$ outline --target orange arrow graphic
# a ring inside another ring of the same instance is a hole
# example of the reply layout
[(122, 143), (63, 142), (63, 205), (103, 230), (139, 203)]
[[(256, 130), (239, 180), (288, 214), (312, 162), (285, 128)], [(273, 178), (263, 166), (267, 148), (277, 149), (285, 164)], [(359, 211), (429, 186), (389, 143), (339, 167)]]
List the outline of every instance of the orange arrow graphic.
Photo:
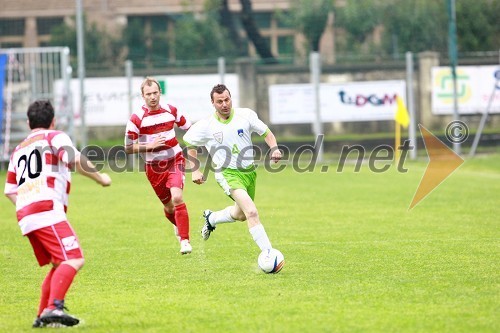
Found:
[(411, 203), (409, 209), (410, 210), (420, 202), (464, 162), (464, 160), (423, 126), (419, 124), (420, 131), (422, 135), (427, 153), (429, 157), (429, 162)]

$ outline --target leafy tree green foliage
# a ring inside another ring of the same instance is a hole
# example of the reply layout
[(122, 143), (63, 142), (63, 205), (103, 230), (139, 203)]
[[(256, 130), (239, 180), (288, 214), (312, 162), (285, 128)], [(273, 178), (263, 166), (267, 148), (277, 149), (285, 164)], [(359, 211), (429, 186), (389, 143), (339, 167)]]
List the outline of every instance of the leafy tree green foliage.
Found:
[(238, 56), (244, 56), (248, 55), (248, 51), (246, 45), (246, 41), (240, 36), (236, 22), (236, 19), (234, 15), (230, 10), (228, 0), (205, 0), (205, 10), (208, 11), (216, 12), (215, 16), (216, 16), (219, 24), (222, 28), (226, 30), (229, 40), (232, 44), (235, 49)]
[(336, 16), (336, 26), (345, 30), (347, 35), (346, 48), (349, 51), (355, 49), (355, 46), (364, 43), (377, 26), (381, 24), (383, 20), (383, 7), (375, 0), (360, 0), (356, 1), (346, 1), (345, 6), (341, 7), (337, 7), (335, 12)]
[(165, 16), (151, 17), (146, 23), (145, 17), (131, 17), (123, 33), (123, 38), (127, 46), (128, 52), (127, 57), (134, 62), (135, 67), (141, 68), (154, 66), (168, 61), (169, 55), (169, 48), (170, 44), (168, 39), (167, 22), (168, 18)]
[(147, 50), (146, 46), (144, 28), (143, 23), (138, 19), (130, 19), (127, 26), (123, 32), (123, 38), (125, 43), (128, 48), (128, 54), (127, 59), (132, 60), (135, 64), (139, 63), (143, 63), (147, 54)]
[(473, 1), (463, 0), (457, 0), (456, 7), (457, 31), (458, 45), (459, 51), (481, 51), (498, 50), (500, 46), (500, 1), (496, 0), (477, 0)]
[[(407, 51), (418, 52), (429, 50), (440, 52), (446, 54), (448, 46), (448, 17), (446, 7), (446, 0), (441, 1), (429, 0), (389, 0), (385, 1), (369, 0), (360, 0), (358, 1), (347, 1), (345, 6), (336, 8), (336, 26), (346, 31), (346, 38), (345, 45), (340, 45), (338, 51), (359, 51), (376, 29), (381, 29), (382, 44), (377, 47), (368, 48), (368, 52), (379, 51), (386, 54), (397, 53), (403, 53)], [(456, 13), (458, 48), (462, 52), (496, 50), (500, 43), (500, 24), (498, 24), (498, 14), (500, 10), (500, 1), (494, 0), (456, 0)]]
[[(97, 66), (104, 67), (113, 67), (120, 63), (119, 59), (123, 45), (121, 41), (112, 37), (104, 31), (98, 29), (95, 24), (88, 25), (84, 18), (84, 25), (85, 61), (87, 67)], [(77, 32), (74, 26), (64, 23), (52, 29), (49, 45), (54, 46), (66, 46), (70, 48), (70, 61), (73, 68), (77, 67)]]
[(268, 44), (262, 36), (258, 27), (255, 21), (253, 13), (252, 4), (250, 0), (239, 0), (242, 7), (241, 16), (241, 22), (248, 38), (253, 44), (259, 56), (263, 59), (268, 63), (276, 63), (277, 61), (272, 53), (270, 48)]
[(295, 27), (304, 35), (308, 43), (309, 49), (313, 51), (319, 51), (320, 41), (322, 35), (325, 29), (328, 17), (328, 13), (333, 9), (333, 0), (293, 0), (289, 15), (289, 16), (281, 18), (286, 22)]
[[(388, 53), (394, 52), (403, 53), (407, 51), (418, 52), (429, 50), (437, 51), (446, 54), (448, 46), (447, 42), (448, 34), (448, 21), (446, 9), (446, 4), (442, 1), (420, 0), (393, 0), (381, 9), (383, 19), (382, 23), (384, 28), (383, 41), (384, 50)], [(393, 49), (397, 46), (397, 50)]]
[(237, 52), (227, 35), (227, 31), (220, 26), (212, 13), (208, 13), (202, 17), (196, 17), (192, 14), (186, 13), (183, 17), (177, 20), (175, 24), (176, 28), (175, 39), (175, 52), (177, 60), (190, 60), (213, 59), (221, 56), (230, 57), (234, 56)]

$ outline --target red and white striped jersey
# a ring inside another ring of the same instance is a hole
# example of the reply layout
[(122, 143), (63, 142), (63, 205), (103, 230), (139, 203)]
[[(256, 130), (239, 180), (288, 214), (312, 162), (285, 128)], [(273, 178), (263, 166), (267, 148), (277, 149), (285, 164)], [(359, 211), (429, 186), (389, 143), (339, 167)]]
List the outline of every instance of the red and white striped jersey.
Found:
[(145, 144), (153, 141), (156, 137), (161, 136), (165, 137), (165, 146), (156, 151), (152, 152), (141, 153), (146, 163), (150, 163), (154, 161), (158, 161), (172, 159), (182, 150), (176, 138), (174, 128), (174, 124), (180, 128), (186, 130), (191, 126), (191, 122), (174, 106), (167, 104), (166, 108), (160, 107), (159, 110), (149, 110), (145, 105), (138, 111), (133, 113), (126, 126), (125, 146), (130, 146), (135, 143)]
[(51, 130), (37, 130), (28, 135), (26, 139), (19, 144), (12, 153), (9, 164), (5, 186), (4, 194), (17, 194), (16, 207), (17, 218), (23, 235), (35, 230), (67, 220), (66, 213), (71, 182), (70, 163), (73, 163), (80, 153), (74, 146), (69, 136), (61, 131)]

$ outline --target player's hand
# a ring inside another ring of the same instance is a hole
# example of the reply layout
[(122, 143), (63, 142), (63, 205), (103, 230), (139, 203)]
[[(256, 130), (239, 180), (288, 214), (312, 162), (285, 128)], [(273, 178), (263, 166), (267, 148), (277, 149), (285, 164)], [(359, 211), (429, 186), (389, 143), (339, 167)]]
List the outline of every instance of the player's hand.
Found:
[(271, 153), (271, 160), (275, 162), (273, 163), (277, 163), (282, 158), (282, 154), (280, 150), (276, 148), (277, 149), (272, 150)]
[(161, 147), (165, 146), (165, 141), (166, 143), (165, 137), (164, 137), (160, 135), (160, 136), (155, 137), (152, 142), (148, 143), (148, 151), (153, 151)]
[(107, 173), (100, 173), (100, 179), (99, 183), (104, 187), (110, 186), (112, 181), (110, 177)]
[(205, 181), (203, 174), (202, 175), (201, 171), (197, 170), (192, 172), (192, 181), (196, 184), (203, 184)]

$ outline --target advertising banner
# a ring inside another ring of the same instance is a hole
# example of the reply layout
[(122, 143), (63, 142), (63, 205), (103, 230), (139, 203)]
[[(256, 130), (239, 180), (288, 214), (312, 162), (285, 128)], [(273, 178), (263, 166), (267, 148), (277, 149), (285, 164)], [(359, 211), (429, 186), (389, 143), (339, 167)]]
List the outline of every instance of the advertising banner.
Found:
[[(406, 83), (402, 80), (394, 80), (392, 81), (369, 81), (338, 84), (320, 84), (320, 114), (322, 122), (338, 122), (384, 120), (393, 120), (395, 115), (397, 103), (396, 96), (400, 96), (404, 101), (406, 97)], [(316, 116), (314, 106), (314, 92), (312, 84), (293, 84), (291, 85), (273, 85), (269, 87), (270, 121), (275, 124), (310, 123), (314, 122)]]
[[(113, 77), (111, 78), (86, 78), (84, 82), (85, 100), (85, 121), (87, 126), (125, 126), (130, 116), (129, 112), (128, 81), (126, 77)], [(214, 110), (210, 100), (210, 92), (213, 86), (220, 82), (220, 76), (216, 74), (208, 74), (204, 75), (188, 75), (152, 76), (159, 81), (162, 91), (161, 104), (171, 104), (183, 112), (193, 122), (211, 114)], [(73, 79), (69, 82), (72, 94), (73, 108), (75, 116), (75, 126), (79, 126), (81, 122), (79, 84), (78, 79)], [(132, 80), (132, 111), (139, 110), (144, 104), (140, 90), (140, 86), (144, 78), (135, 76)], [(236, 74), (227, 74), (224, 78), (226, 84), (231, 92), (234, 106), (238, 106), (239, 100), (238, 80)], [(62, 79), (55, 82), (56, 96), (62, 96), (63, 88)]]
[[(475, 114), (485, 112), (489, 102), (490, 98), (493, 98), (489, 113), (500, 113), (500, 66), (459, 66), (456, 68), (457, 78), (457, 92), (458, 110), (459, 114)], [(450, 67), (432, 67), (432, 112), (437, 115), (452, 115), (454, 110), (453, 87), (453, 79)]]
[(0, 143), (4, 142), (3, 141), (3, 115), (4, 99), (3, 101), (4, 95), (4, 88), (3, 90), (5, 79), (5, 72), (7, 61), (7, 55), (1, 53), (0, 58)]

